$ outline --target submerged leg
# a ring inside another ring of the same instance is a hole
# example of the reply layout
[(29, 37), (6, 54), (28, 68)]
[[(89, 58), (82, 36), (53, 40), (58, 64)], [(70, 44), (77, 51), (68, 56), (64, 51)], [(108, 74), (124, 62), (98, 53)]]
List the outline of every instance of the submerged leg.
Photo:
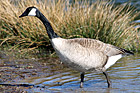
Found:
[(111, 82), (108, 76), (108, 73), (106, 71), (102, 73), (105, 75), (105, 76), (107, 80), (108, 86), (109, 89), (111, 85)]
[(86, 73), (82, 72), (81, 75), (81, 77), (80, 88), (84, 87), (83, 86), (84, 78), (84, 74)]

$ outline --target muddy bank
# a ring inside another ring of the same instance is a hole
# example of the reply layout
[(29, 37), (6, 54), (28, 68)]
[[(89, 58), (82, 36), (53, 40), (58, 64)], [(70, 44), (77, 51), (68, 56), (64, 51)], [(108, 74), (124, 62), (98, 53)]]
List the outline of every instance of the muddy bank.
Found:
[(51, 58), (51, 57), (44, 58), (40, 58), (36, 59), (35, 58), (27, 59), (18, 59), (14, 57), (10, 56), (5, 55), (7, 54), (1, 53), (0, 54), (0, 91), (5, 93), (10, 92), (17, 92), (17, 93), (21, 92), (25, 93), (27, 92), (26, 90), (36, 87), (40, 87), (39, 86), (35, 86), (30, 84), (19, 83), (19, 81), (24, 80), (31, 77), (43, 77), (48, 75), (52, 75), (58, 73), (60, 73), (60, 70), (59, 72), (56, 70), (59, 70), (63, 68), (63, 66), (60, 62), (58, 58), (56, 57)]

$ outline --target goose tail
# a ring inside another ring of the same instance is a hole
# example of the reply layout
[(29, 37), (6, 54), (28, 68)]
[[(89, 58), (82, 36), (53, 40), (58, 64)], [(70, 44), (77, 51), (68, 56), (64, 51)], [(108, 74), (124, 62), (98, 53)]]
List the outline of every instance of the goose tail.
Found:
[(135, 54), (131, 51), (129, 51), (125, 49), (120, 48), (120, 49), (124, 54), (125, 55), (133, 55)]

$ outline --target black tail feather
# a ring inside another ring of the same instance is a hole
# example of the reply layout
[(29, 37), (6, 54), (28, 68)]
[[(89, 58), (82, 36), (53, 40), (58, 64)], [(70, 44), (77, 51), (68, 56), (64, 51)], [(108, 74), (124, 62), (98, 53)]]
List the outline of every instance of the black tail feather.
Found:
[(125, 53), (123, 54), (130, 55), (134, 55), (134, 53), (130, 51), (120, 48), (121, 51)]

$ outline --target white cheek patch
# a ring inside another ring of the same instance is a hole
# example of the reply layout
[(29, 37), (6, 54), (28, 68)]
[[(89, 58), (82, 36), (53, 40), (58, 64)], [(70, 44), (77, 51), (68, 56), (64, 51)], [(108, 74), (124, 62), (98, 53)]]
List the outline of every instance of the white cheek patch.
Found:
[(36, 16), (36, 9), (34, 8), (29, 12), (28, 16)]

